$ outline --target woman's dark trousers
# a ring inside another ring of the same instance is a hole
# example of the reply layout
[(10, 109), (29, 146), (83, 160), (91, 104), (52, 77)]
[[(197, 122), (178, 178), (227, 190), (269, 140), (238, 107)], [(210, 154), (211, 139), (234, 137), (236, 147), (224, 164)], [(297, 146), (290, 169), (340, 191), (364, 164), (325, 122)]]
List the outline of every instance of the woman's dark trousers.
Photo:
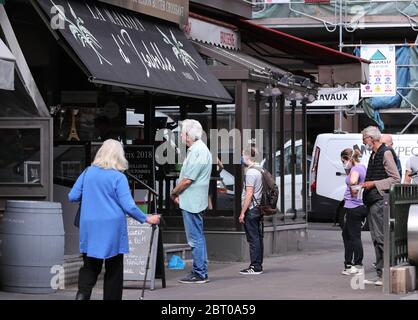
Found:
[(363, 256), (363, 248), (361, 238), (361, 231), (362, 221), (364, 220), (366, 211), (364, 207), (358, 207), (356, 208), (348, 209), (347, 207), (345, 210), (345, 216), (343, 229), (342, 236), (344, 241), (345, 255), (345, 266), (347, 267), (353, 265), (362, 266)]
[[(104, 259), (105, 263), (104, 287), (103, 300), (122, 300), (123, 282), (123, 254), (118, 255), (107, 259)], [(89, 300), (94, 286), (95, 286), (98, 277), (101, 272), (103, 263), (103, 259), (100, 259), (89, 257), (85, 254), (83, 254), (84, 265), (80, 269), (79, 273), (78, 290), (76, 300)]]

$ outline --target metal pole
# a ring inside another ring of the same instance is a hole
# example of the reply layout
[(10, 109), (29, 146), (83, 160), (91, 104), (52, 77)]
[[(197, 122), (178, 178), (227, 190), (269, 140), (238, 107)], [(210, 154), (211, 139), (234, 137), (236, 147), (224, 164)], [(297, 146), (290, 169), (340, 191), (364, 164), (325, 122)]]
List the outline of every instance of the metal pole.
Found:
[(307, 170), (309, 170), (309, 168), (307, 168), (307, 123), (306, 108), (307, 110), (306, 103), (306, 99), (302, 100), (302, 204), (303, 212), (305, 212), (305, 217), (307, 221), (307, 182), (308, 184), (307, 177)]
[(399, 134), (403, 134), (412, 124), (418, 117), (418, 115), (415, 115), (415, 116), (404, 128)]
[(280, 183), (280, 210), (283, 215), (283, 219), (286, 224), (285, 215), (285, 176), (284, 171), (285, 173), (284, 162), (284, 154), (285, 132), (285, 120), (284, 122), (285, 114), (285, 98), (283, 94), (280, 98), (280, 125), (279, 123), (280, 129), (279, 141), (280, 155)]
[[(273, 159), (272, 164), (271, 172), (275, 180), (276, 178), (276, 171), (277, 173), (276, 164), (276, 148), (277, 150), (276, 136), (277, 126), (276, 128), (277, 112), (278, 112), (277, 108), (278, 104), (277, 102), (279, 97), (273, 97), (272, 114), (271, 125), (272, 123), (271, 138), (273, 149), (271, 151)], [(273, 225), (272, 248), (272, 252), (275, 253), (276, 251), (276, 229), (277, 221), (276, 215), (274, 215), (272, 221)]]
[(384, 250), (383, 285), (383, 293), (390, 294), (391, 282), (390, 276), (391, 254), (391, 224), (390, 211), (389, 194), (384, 193), (384, 206), (383, 210), (384, 216)]
[(274, 122), (273, 115), (273, 103), (274, 97), (270, 97), (268, 98), (269, 108), (269, 113), (268, 132), (272, 135), (269, 137), (268, 150), (266, 157), (267, 155), (268, 171), (269, 169), (271, 173), (273, 169), (273, 161), (275, 154), (274, 149), (272, 136), (273, 134), (273, 120)]
[(342, 18), (342, 10), (343, 0), (340, 0), (339, 5), (340, 6), (339, 9), (339, 51), (342, 52), (343, 44), (343, 34), (342, 29), (343, 25)]
[[(140, 300), (143, 300), (144, 299), (144, 295), (147, 278), (149, 268), (150, 258), (151, 256), (153, 243), (154, 239), (155, 231), (157, 227), (154, 223), (152, 226), (152, 229), (150, 243), (147, 260), (145, 274), (143, 284), (142, 291), (141, 295)], [(155, 209), (157, 204), (156, 201), (156, 196), (154, 195), (153, 194), (154, 207)], [(149, 201), (149, 206), (151, 205), (151, 201)]]
[(292, 100), (291, 103), (291, 213), (293, 213), (294, 214), (292, 219), (296, 219), (297, 215), (296, 204), (296, 187), (295, 183), (296, 171), (296, 159), (295, 136), (295, 116), (296, 100)]
[(374, 44), (368, 44), (361, 43), (357, 44), (343, 44), (342, 47), (355, 47), (372, 46), (376, 46), (376, 47), (384, 45), (388, 45), (400, 47), (401, 46), (410, 46), (408, 47), (414, 46), (418, 46), (418, 44), (416, 43), (398, 43), (392, 44), (394, 43), (380, 44), (381, 45), (377, 44), (373, 43)]

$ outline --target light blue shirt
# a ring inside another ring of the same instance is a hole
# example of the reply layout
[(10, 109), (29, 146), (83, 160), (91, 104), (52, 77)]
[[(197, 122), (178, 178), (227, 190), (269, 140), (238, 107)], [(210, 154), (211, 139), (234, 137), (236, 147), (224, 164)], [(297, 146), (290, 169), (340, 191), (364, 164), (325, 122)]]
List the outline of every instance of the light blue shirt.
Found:
[[(93, 165), (83, 172), (79, 177), (68, 195), (69, 201), (74, 202), (82, 201), (80, 216), (80, 252), (85, 253), (90, 257), (104, 259), (129, 252), (129, 248), (126, 213), (142, 223), (146, 222), (146, 216), (137, 206), (132, 198), (127, 179), (125, 175), (117, 170), (109, 169), (103, 169)], [(84, 185), (83, 184), (83, 178), (85, 174)]]
[(199, 138), (188, 150), (188, 152), (180, 173), (179, 180), (180, 181), (185, 178), (192, 180), (192, 184), (179, 195), (180, 207), (183, 210), (193, 213), (198, 213), (207, 209), (208, 205), (208, 201), (209, 185), (212, 168), (212, 157), (211, 153), (205, 144)]

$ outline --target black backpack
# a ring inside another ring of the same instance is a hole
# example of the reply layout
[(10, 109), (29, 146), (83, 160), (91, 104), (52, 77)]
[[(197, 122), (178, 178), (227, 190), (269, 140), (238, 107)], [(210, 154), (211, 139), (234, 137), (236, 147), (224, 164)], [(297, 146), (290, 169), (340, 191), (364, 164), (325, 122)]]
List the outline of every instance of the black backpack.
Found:
[(251, 167), (258, 170), (262, 175), (262, 195), (260, 204), (253, 196), (254, 200), (261, 210), (261, 214), (266, 216), (275, 215), (278, 211), (277, 207), (277, 203), (279, 195), (279, 190), (277, 186), (273, 177), (269, 171), (263, 168), (259, 167)]

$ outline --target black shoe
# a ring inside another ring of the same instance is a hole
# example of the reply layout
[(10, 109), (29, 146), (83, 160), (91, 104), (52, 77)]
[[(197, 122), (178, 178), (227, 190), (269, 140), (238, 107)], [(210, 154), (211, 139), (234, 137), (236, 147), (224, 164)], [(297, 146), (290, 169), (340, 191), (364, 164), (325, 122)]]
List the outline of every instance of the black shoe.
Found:
[(240, 274), (251, 275), (256, 275), (264, 273), (262, 272), (264, 271), (260, 268), (258, 268), (258, 269), (253, 266), (249, 266), (251, 267), (244, 269), (240, 271)]
[(76, 295), (75, 300), (90, 300), (90, 295), (87, 295), (79, 291), (78, 291)]
[(177, 280), (181, 283), (190, 284), (194, 283), (199, 284), (201, 284), (209, 282), (209, 280), (207, 276), (204, 277), (206, 278), (201, 278), (199, 275), (192, 273), (186, 276), (186, 277), (179, 280)]

